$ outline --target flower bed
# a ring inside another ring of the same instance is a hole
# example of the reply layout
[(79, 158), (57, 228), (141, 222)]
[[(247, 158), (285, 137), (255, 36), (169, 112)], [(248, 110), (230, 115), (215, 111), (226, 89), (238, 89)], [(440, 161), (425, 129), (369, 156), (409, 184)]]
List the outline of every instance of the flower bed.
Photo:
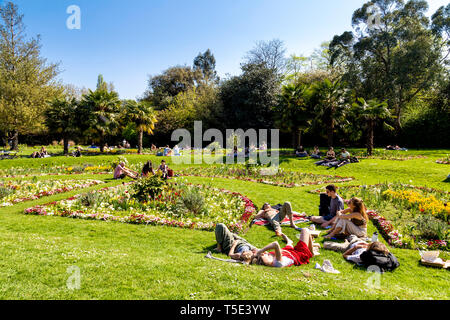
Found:
[[(447, 203), (450, 192), (403, 184), (379, 184), (369, 186), (346, 186), (339, 188), (340, 195), (348, 199), (354, 196), (362, 198), (368, 207), (374, 209), (368, 211), (369, 216), (382, 235), (390, 245), (401, 248), (413, 248), (450, 250), (449, 243), (450, 233), (448, 227), (449, 210)], [(325, 190), (320, 189), (311, 191), (313, 193), (319, 193)], [(382, 216), (379, 212), (384, 212)]]
[[(256, 210), (252, 200), (238, 193), (206, 186), (194, 186), (186, 183), (172, 184), (162, 193), (154, 199), (147, 202), (138, 202), (132, 195), (134, 182), (115, 187), (105, 188), (95, 192), (96, 198), (89, 203), (89, 194), (81, 194), (66, 200), (26, 209), (25, 214), (68, 217), (93, 220), (116, 221), (127, 223), (151, 225), (161, 225), (184, 228), (213, 231), (217, 223), (225, 223), (233, 233), (242, 233), (248, 225)], [(204, 200), (205, 209), (195, 214), (188, 211), (183, 207), (182, 200), (189, 192), (198, 192)]]
[(40, 199), (40, 198), (79, 189), (87, 188), (96, 185), (104, 183), (103, 181), (91, 180), (80, 181), (76, 180), (64, 180), (62, 181), (50, 180), (44, 181), (12, 181), (5, 183), (0, 183), (0, 188), (2, 192), (0, 194), (0, 207), (12, 206), (13, 205), (22, 202)]
[(427, 156), (417, 155), (409, 155), (408, 156), (407, 151), (387, 150), (380, 151), (374, 150), (372, 155), (368, 156), (367, 152), (363, 151), (364, 152), (356, 152), (352, 155), (360, 159), (378, 159), (383, 160), (404, 161), (418, 159), (424, 159), (428, 158)]
[(289, 188), (330, 183), (350, 182), (355, 178), (327, 175), (322, 175), (290, 171), (285, 171), (279, 168), (272, 171), (271, 169), (263, 168), (239, 166), (210, 166), (208, 167), (196, 167), (185, 169), (176, 173), (182, 176), (190, 176), (214, 178), (236, 179), (240, 180), (253, 182)]
[(436, 163), (441, 164), (448, 164), (446, 165), (450, 164), (450, 157), (448, 154), (446, 158), (444, 158), (436, 160)]

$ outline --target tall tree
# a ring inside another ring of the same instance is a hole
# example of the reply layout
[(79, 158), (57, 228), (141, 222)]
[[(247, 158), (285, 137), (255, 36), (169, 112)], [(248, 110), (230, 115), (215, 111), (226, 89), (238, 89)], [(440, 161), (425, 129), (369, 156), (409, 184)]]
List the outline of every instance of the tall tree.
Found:
[(160, 75), (150, 77), (147, 91), (144, 95), (144, 99), (152, 104), (156, 110), (162, 110), (168, 107), (172, 101), (172, 99), (182, 92), (185, 92), (195, 87), (197, 77), (196, 72), (193, 71), (191, 67), (185, 66), (175, 66), (177, 67), (172, 67), (166, 70)]
[(46, 108), (48, 100), (62, 91), (61, 87), (56, 83), (55, 79), (58, 73), (58, 64), (47, 64), (46, 60), (40, 56), (41, 47), (39, 36), (31, 39), (26, 38), (23, 16), (19, 12), (18, 6), (11, 2), (7, 3), (0, 7), (0, 130), (8, 133), (13, 142), (11, 148), (17, 150), (19, 134), (29, 134), (42, 128), (44, 117), (43, 112)]
[(279, 97), (279, 104), (276, 106), (275, 111), (276, 124), (284, 131), (291, 132), (293, 136), (293, 145), (294, 149), (298, 148), (302, 143), (302, 134), (311, 127), (311, 123), (314, 117), (314, 113), (310, 103), (312, 93), (309, 85), (299, 83), (295, 84), (291, 83), (283, 86), (282, 91)]
[(334, 136), (336, 125), (341, 125), (345, 124), (345, 116), (349, 108), (349, 99), (351, 92), (346, 87), (344, 82), (337, 80), (332, 82), (329, 78), (316, 82), (312, 86), (312, 102), (314, 106), (316, 114), (316, 119), (322, 122), (326, 128), (327, 132), (329, 146), (333, 146), (334, 142)]
[(437, 26), (441, 20), (436, 16), (431, 24), (425, 14), (428, 8), (427, 2), (422, 0), (412, 0), (405, 2), (401, 0), (371, 0), (354, 12), (352, 20), (354, 32), (347, 32), (334, 38), (330, 45), (332, 62), (347, 66), (345, 79), (353, 88), (357, 88), (361, 95), (365, 97), (373, 97), (381, 101), (387, 100), (388, 105), (393, 110), (396, 120), (395, 125), (398, 136), (401, 130), (403, 113), (408, 104), (420, 93), (432, 86), (439, 74), (443, 72), (443, 62), (448, 54), (448, 42), (442, 41), (442, 32), (445, 28)]
[(155, 128), (155, 124), (157, 123), (156, 113), (148, 102), (143, 101), (139, 102), (133, 100), (129, 100), (125, 102), (125, 110), (124, 114), (126, 121), (134, 123), (139, 134), (138, 139), (138, 154), (142, 154), (143, 146), (143, 136), (144, 132), (152, 135)]
[(85, 96), (84, 94), (81, 102), (80, 113), (88, 115), (88, 129), (86, 133), (95, 141), (100, 143), (101, 152), (103, 153), (107, 136), (114, 134), (119, 129), (119, 112), (121, 103), (117, 92), (106, 90), (102, 87), (94, 91), (90, 90)]
[(280, 92), (279, 79), (273, 70), (266, 67), (265, 64), (248, 64), (242, 66), (243, 73), (239, 76), (233, 77), (223, 82), (220, 89), (220, 96), (223, 103), (224, 113), (227, 123), (229, 129), (238, 126), (243, 129), (256, 128), (271, 128), (273, 124), (273, 108), (277, 103), (277, 97)]
[(84, 124), (79, 122), (80, 116), (78, 112), (78, 103), (75, 98), (67, 97), (55, 97), (49, 104), (48, 108), (45, 112), (45, 123), (50, 133), (58, 136), (63, 139), (64, 153), (66, 156), (69, 152), (69, 139), (74, 137), (79, 131), (80, 126)]
[(258, 41), (253, 49), (248, 52), (245, 57), (245, 64), (258, 65), (262, 64), (267, 68), (271, 70), (280, 77), (285, 71), (286, 65), (287, 60), (285, 55), (286, 53), (286, 49), (283, 41), (278, 39), (274, 39), (269, 41)]
[[(378, 100), (374, 99), (366, 101), (362, 98), (358, 98), (356, 103), (353, 104), (354, 111), (359, 119), (364, 122), (367, 129), (367, 152), (369, 156), (372, 155), (374, 147), (374, 132), (376, 124), (380, 122), (388, 119), (391, 117), (391, 113), (388, 108), (388, 104), (385, 102), (379, 102)], [(392, 127), (389, 127), (387, 123), (383, 122), (384, 125), (392, 129)]]
[(214, 56), (209, 49), (203, 53), (204, 54), (200, 53), (194, 60), (193, 66), (193, 70), (199, 72), (201, 75), (201, 80), (208, 84), (217, 80), (218, 79), (216, 69), (215, 71), (216, 65), (216, 60)]

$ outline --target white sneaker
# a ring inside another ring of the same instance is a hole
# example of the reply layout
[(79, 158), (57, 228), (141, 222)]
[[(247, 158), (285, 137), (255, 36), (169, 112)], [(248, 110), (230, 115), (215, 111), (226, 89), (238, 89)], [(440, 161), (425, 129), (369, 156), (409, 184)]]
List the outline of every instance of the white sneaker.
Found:
[(322, 268), (322, 271), (327, 273), (338, 274), (341, 272), (339, 271), (334, 269), (334, 268), (329, 260), (324, 260)]

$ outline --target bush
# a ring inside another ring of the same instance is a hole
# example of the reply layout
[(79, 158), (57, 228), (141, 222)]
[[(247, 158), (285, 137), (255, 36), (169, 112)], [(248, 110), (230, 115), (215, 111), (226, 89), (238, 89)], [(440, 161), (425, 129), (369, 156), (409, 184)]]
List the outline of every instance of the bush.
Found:
[(133, 192), (131, 196), (139, 201), (144, 202), (150, 199), (154, 199), (162, 193), (166, 185), (166, 182), (160, 179), (159, 175), (154, 175), (144, 179), (140, 179), (134, 184), (132, 188)]
[(195, 215), (203, 214), (206, 212), (206, 208), (205, 199), (199, 188), (185, 188), (177, 202), (176, 206), (176, 210), (180, 212), (189, 212)]
[(89, 207), (94, 207), (98, 206), (101, 202), (102, 201), (102, 197), (100, 193), (96, 192), (90, 192), (85, 194), (80, 197), (80, 201), (84, 206)]
[(421, 215), (417, 220), (416, 218), (417, 228), (416, 228), (420, 233), (421, 237), (432, 240), (437, 239), (442, 240), (446, 240), (449, 230), (447, 223), (436, 219), (434, 217), (427, 215)]
[(15, 191), (16, 190), (7, 187), (1, 186), (0, 187), (0, 200), (14, 193)]

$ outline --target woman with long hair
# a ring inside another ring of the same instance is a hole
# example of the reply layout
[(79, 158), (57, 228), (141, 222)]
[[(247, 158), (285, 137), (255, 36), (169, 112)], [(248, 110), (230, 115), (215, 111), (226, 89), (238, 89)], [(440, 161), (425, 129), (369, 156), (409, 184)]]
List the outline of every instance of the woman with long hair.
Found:
[(149, 176), (150, 172), (153, 175), (155, 175), (155, 170), (154, 172), (152, 161), (149, 160), (143, 167), (142, 171), (141, 176), (145, 178)]
[(355, 235), (359, 237), (367, 237), (367, 222), (370, 220), (366, 212), (366, 208), (362, 200), (354, 197), (350, 200), (349, 204), (349, 208), (343, 211), (339, 211), (337, 214), (337, 219), (334, 227), (330, 231), (328, 235), (323, 238), (329, 239), (337, 235), (341, 235), (346, 236)]

